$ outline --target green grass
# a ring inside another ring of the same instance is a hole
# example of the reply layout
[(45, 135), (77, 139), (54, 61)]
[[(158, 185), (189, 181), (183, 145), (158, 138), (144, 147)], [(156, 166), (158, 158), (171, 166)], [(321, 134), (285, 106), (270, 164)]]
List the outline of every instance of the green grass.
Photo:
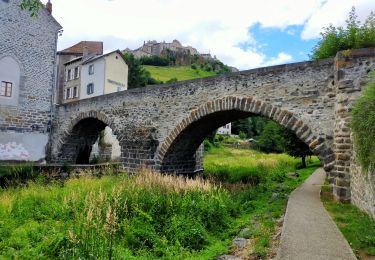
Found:
[[(251, 239), (253, 245), (248, 253), (254, 257), (258, 257), (262, 258), (266, 255), (275, 231), (277, 220), (283, 213), (285, 209), (288, 195), (315, 171), (320, 165), (319, 160), (315, 157), (308, 161), (308, 167), (305, 169), (298, 170), (299, 178), (289, 177), (288, 173), (295, 170), (300, 161), (285, 154), (266, 154), (251, 150), (242, 150), (225, 147), (213, 147), (210, 151), (206, 153), (204, 167), (205, 165), (206, 176), (212, 176), (217, 180), (232, 183), (225, 185), (232, 191), (232, 195), (239, 204), (242, 205), (241, 215), (233, 225), (238, 229), (246, 227), (250, 230), (247, 235), (247, 238)], [(257, 184), (249, 188), (245, 188), (247, 183)], [(240, 187), (239, 182), (244, 184)]]
[(323, 196), (322, 200), (327, 210), (330, 214), (340, 230), (349, 243), (356, 255), (360, 259), (367, 259), (368, 255), (369, 256), (375, 257), (375, 220), (373, 219), (367, 214), (361, 211), (355, 206), (351, 204), (345, 204), (338, 202), (334, 201), (328, 196)]
[[(66, 259), (107, 259), (111, 258), (118, 259), (212, 259), (221, 254), (230, 253), (231, 241), (244, 226), (249, 228), (246, 237), (252, 240), (252, 246), (247, 253), (261, 257), (267, 253), (277, 220), (284, 212), (287, 195), (314, 171), (319, 164), (315, 158), (309, 169), (299, 170), (300, 178), (289, 177), (287, 173), (294, 170), (297, 160), (284, 155), (266, 155), (248, 150), (238, 150), (227, 148), (217, 148), (207, 153), (205, 166), (213, 173), (207, 172), (206, 176), (214, 175), (213, 180), (187, 179), (182, 177), (166, 176), (145, 171), (135, 176), (120, 175), (95, 178), (69, 179), (62, 188), (59, 182), (46, 185), (41, 182), (30, 182), (27, 186), (4, 189), (0, 190), (0, 259), (16, 258), (41, 259), (59, 258)], [(224, 164), (231, 164), (232, 168), (226, 171), (231, 181), (226, 181), (219, 185), (220, 178), (213, 172)], [(247, 175), (245, 168), (252, 175), (262, 176), (256, 184), (251, 178), (241, 178), (241, 182), (234, 181), (240, 168), (242, 177)], [(254, 173), (257, 165), (259, 169)]]
[(206, 77), (216, 75), (216, 73), (214, 72), (209, 72), (202, 70), (199, 69), (195, 70), (188, 66), (152, 66), (144, 65), (143, 67), (148, 71), (150, 72), (152, 77), (158, 80), (165, 82), (173, 78), (177, 78), (178, 81), (193, 79)]

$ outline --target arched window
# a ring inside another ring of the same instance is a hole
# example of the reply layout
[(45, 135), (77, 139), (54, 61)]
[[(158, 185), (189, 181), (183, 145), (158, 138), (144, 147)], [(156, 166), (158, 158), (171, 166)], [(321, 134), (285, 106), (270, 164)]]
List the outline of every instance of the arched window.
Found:
[(16, 60), (10, 57), (0, 58), (0, 105), (11, 106), (18, 106), (18, 101), (20, 81), (20, 68)]

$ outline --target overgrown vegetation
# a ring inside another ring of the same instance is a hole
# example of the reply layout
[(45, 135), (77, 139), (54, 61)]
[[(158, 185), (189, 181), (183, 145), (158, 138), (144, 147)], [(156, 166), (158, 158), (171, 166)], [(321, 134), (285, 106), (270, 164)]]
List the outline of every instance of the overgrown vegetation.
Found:
[[(156, 258), (173, 259), (211, 259), (220, 254), (227, 253), (232, 239), (242, 227), (250, 227), (246, 235), (254, 241), (253, 255), (264, 256), (268, 248), (276, 220), (283, 212), (287, 194), (312, 172), (313, 168), (300, 172), (300, 178), (288, 177), (287, 172), (294, 169), (296, 161), (291, 158), (285, 160), (283, 167), (279, 166), (277, 159), (264, 155), (263, 159), (259, 158), (265, 165), (257, 174), (262, 174), (257, 186), (250, 183), (231, 183), (228, 187), (215, 184), (211, 181), (200, 179), (193, 180), (182, 177), (165, 176), (145, 171), (138, 175), (130, 177), (126, 175), (114, 176), (105, 176), (100, 179), (92, 178), (69, 179), (62, 188), (60, 183), (45, 185), (38, 182), (30, 182), (27, 187), (17, 187), (0, 190), (0, 258), (15, 258), (122, 259), (152, 259)], [(244, 164), (244, 157), (248, 157), (252, 154), (236, 154), (233, 149), (231, 156), (239, 159), (238, 163)], [(210, 164), (216, 164), (223, 159), (216, 155), (214, 159), (209, 159), (205, 166), (210, 168)], [(230, 174), (234, 177), (237, 173), (235, 166)], [(223, 153), (230, 153), (223, 148)], [(237, 162), (232, 158), (232, 164)], [(252, 169), (251, 163), (247, 166)]]
[(375, 73), (373, 73), (371, 81), (367, 84), (363, 93), (356, 101), (353, 107), (352, 112), (352, 118), (351, 127), (353, 131), (356, 151), (357, 157), (364, 169), (366, 170), (375, 166), (375, 147), (373, 142), (375, 139)]
[[(351, 204), (345, 204), (334, 201), (328, 194), (330, 193), (326, 186), (322, 188), (323, 193), (322, 200), (326, 208), (342, 233), (349, 243), (352, 248), (358, 259), (373, 259), (375, 256), (375, 220), (371, 218), (368, 214), (362, 212), (355, 206)], [(372, 256), (372, 258), (368, 257)]]
[(321, 39), (314, 48), (311, 57), (314, 59), (321, 59), (325, 58), (334, 57), (337, 52), (347, 50), (361, 48), (371, 47), (375, 47), (375, 15), (372, 11), (363, 24), (358, 21), (358, 17), (355, 11), (355, 8), (353, 7), (349, 14), (345, 27), (335, 27), (331, 25), (325, 28), (321, 35)]
[(140, 62), (139, 59), (136, 59), (133, 54), (124, 53), (123, 56), (128, 66), (128, 89), (136, 88), (140, 87), (144, 87), (148, 85), (161, 84), (162, 82), (155, 79), (151, 76), (150, 72), (146, 70), (142, 67)]
[(293, 133), (273, 120), (259, 116), (254, 116), (248, 118), (242, 119), (232, 123), (232, 132), (239, 135), (241, 139), (251, 138), (255, 140), (258, 148), (262, 151), (268, 153), (287, 153), (292, 156), (301, 158), (301, 168), (306, 168), (306, 157), (313, 155), (307, 144), (303, 142)]

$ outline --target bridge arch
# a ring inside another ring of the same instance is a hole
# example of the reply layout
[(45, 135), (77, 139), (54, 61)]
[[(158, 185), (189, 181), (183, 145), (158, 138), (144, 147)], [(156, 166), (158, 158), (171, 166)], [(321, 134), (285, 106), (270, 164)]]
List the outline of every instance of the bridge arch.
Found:
[(235, 120), (248, 117), (252, 115), (260, 115), (272, 119), (291, 131), (302, 141), (306, 143), (315, 155), (317, 155), (323, 164), (326, 171), (330, 171), (333, 167), (335, 157), (333, 152), (323, 137), (315, 131), (305, 122), (293, 113), (263, 101), (258, 100), (254, 97), (249, 97), (227, 96), (227, 97), (216, 99), (208, 102), (191, 111), (173, 130), (169, 132), (164, 141), (159, 147), (156, 158), (160, 166), (160, 171), (164, 172), (187, 173), (194, 172), (199, 166), (199, 159), (196, 153), (199, 146), (210, 132), (225, 124)]
[(93, 144), (95, 143), (99, 136), (100, 132), (104, 130), (106, 126), (110, 127), (114, 135), (118, 134), (117, 129), (110, 118), (106, 114), (93, 110), (82, 112), (70, 120), (70, 122), (63, 134), (60, 140), (57, 150), (59, 151), (57, 161), (61, 161), (69, 163), (84, 164), (89, 163), (89, 158)]

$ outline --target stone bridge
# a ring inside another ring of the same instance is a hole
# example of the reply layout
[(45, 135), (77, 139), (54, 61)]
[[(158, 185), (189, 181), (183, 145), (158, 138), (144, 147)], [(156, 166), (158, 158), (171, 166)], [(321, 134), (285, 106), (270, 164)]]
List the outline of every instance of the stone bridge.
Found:
[(349, 55), (338, 54), (335, 59), (305, 62), (261, 68), (213, 77), (130, 90), (79, 101), (57, 107), (50, 142), (50, 161), (76, 163), (78, 158), (87, 157), (93, 144), (104, 127), (109, 126), (117, 137), (121, 147), (121, 162), (125, 170), (134, 171), (143, 166), (162, 172), (191, 173), (202, 167), (201, 152), (200, 146), (206, 136), (214, 130), (227, 123), (254, 115), (260, 115), (274, 120), (295, 133), (301, 140), (305, 142), (320, 159), (328, 174), (334, 195), (342, 200), (350, 200), (351, 163), (355, 162), (352, 150), (352, 139), (349, 127), (349, 112), (354, 100), (360, 95), (362, 86), (368, 81), (368, 74), (375, 66), (375, 48), (351, 51)]

